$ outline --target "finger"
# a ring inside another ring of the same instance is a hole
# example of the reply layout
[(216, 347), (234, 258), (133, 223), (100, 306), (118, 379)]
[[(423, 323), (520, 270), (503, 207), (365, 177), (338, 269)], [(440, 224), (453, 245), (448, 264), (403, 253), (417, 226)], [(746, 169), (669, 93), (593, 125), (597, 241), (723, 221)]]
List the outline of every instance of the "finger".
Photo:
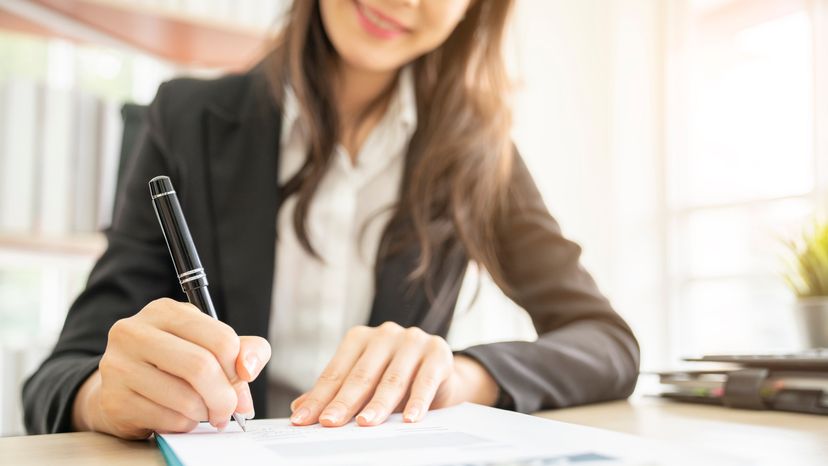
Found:
[(337, 393), (345, 378), (364, 350), (366, 343), (366, 337), (371, 329), (364, 327), (355, 327), (350, 329), (337, 350), (334, 357), (330, 361), (305, 399), (291, 417), (291, 422), (297, 425), (307, 425), (316, 423), (322, 410)]
[(185, 380), (201, 397), (208, 409), (208, 417), (211, 424), (217, 426), (229, 419), (239, 401), (235, 391), (215, 357), (211, 352), (191, 342), (147, 325), (130, 326), (130, 332), (145, 333), (134, 340), (145, 342), (139, 349), (133, 349), (136, 358), (140, 358), (167, 373)]
[(189, 432), (197, 426), (198, 422), (166, 407), (160, 405), (146, 398), (135, 392), (125, 388), (120, 394), (122, 399), (109, 402), (130, 407), (127, 416), (116, 421), (121, 431), (136, 432), (154, 431), (163, 433), (184, 432)]
[(242, 380), (249, 382), (253, 381), (259, 374), (266, 363), (270, 360), (271, 354), (271, 347), (268, 341), (263, 338), (256, 336), (241, 336), (239, 353), (235, 363), (235, 371)]
[(403, 419), (407, 422), (415, 422), (421, 419), (429, 408), (436, 393), (443, 381), (450, 375), (452, 354), (449, 349), (436, 340), (433, 340), (429, 353), (423, 361), (411, 386), (411, 392), (403, 413)]
[(372, 395), (395, 350), (399, 334), (404, 330), (400, 327), (380, 334), (382, 338), (376, 338), (372, 340), (349, 373), (333, 400), (326, 406), (320, 415), (319, 420), (320, 424), (327, 427), (340, 426), (348, 423), (358, 410), (362, 408)]
[(237, 395), (238, 402), (234, 411), (246, 419), (251, 419), (255, 417), (255, 412), (252, 397), (248, 382), (240, 381), (233, 385)]
[(304, 393), (295, 399), (291, 402), (290, 407), (291, 412), (294, 412), (299, 405), (304, 402), (308, 395), (308, 393)]
[(165, 299), (162, 306), (147, 306), (147, 319), (157, 328), (206, 349), (212, 353), (220, 364), (228, 380), (233, 381), (237, 378), (236, 369), (236, 362), (240, 348), (240, 341), (238, 336), (232, 328), (226, 324), (217, 320), (202, 312), (195, 305)]
[(199, 422), (166, 407), (162, 406), (137, 394), (131, 402), (131, 406), (136, 412), (140, 412), (146, 426), (154, 431), (164, 433), (189, 432), (198, 426)]
[(125, 363), (121, 366), (124, 370), (119, 375), (124, 383), (128, 388), (151, 401), (174, 411), (196, 422), (208, 419), (208, 409), (201, 397), (187, 382), (180, 378), (171, 375), (145, 362), (141, 361), (136, 363)]
[(357, 417), (357, 423), (364, 426), (381, 424), (396, 409), (406, 395), (412, 379), (423, 357), (425, 345), (429, 336), (419, 328), (406, 329), (402, 344), (395, 354), (384, 373), (373, 396), (369, 402)]

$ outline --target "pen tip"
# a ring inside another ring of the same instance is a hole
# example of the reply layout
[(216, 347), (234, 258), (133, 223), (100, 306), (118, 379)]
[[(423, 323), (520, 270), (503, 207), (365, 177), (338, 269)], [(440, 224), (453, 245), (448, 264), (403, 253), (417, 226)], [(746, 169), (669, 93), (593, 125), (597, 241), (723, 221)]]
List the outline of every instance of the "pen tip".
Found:
[(237, 423), (241, 428), (243, 432), (247, 432), (246, 425), (246, 420), (240, 415), (236, 413), (233, 413), (232, 417)]

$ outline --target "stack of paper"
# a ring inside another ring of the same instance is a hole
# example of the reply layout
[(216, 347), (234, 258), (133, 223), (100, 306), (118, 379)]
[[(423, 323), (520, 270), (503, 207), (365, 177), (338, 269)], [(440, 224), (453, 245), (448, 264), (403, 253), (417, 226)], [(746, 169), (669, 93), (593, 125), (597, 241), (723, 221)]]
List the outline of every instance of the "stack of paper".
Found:
[(747, 464), (737, 460), (658, 444), (633, 436), (592, 428), (558, 422), (472, 404), (465, 404), (431, 412), (420, 423), (403, 423), (399, 415), (394, 415), (384, 424), (372, 427), (360, 427), (353, 423), (340, 428), (327, 428), (316, 425), (304, 427), (291, 426), (287, 419), (249, 421), (246, 434), (233, 422), (226, 432), (220, 433), (205, 423), (188, 434), (157, 434), (157, 441), (169, 465), (371, 465), (577, 465), (581, 466), (658, 465), (736, 465)]

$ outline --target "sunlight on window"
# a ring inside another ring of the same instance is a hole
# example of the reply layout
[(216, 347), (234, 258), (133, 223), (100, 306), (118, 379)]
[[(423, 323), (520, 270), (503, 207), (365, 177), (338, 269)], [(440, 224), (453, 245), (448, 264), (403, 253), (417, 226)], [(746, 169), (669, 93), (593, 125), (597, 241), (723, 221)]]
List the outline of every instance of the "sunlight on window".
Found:
[(690, 86), (688, 157), (685, 161), (686, 176), (679, 188), (680, 203), (692, 205), (711, 204), (807, 194), (813, 190), (813, 166), (811, 36), (809, 18), (804, 11), (754, 26), (728, 35), (716, 34), (710, 37), (699, 31), (698, 44), (692, 55), (693, 67)]
[(811, 20), (808, 10), (791, 8), (779, 14), (757, 15), (756, 2), (715, 2), (695, 0), (692, 4), (703, 3), (708, 12), (693, 17), (683, 45), (686, 72), (681, 89), (687, 97), (680, 118), (684, 122), (682, 147), (672, 149), (670, 159), (673, 187), (670, 208), (671, 258), (674, 283), (672, 325), (676, 356), (715, 352), (788, 350), (797, 348), (798, 341), (791, 308), (791, 297), (780, 279), (782, 242), (812, 217), (815, 209), (815, 185), (813, 59)]
[(780, 257), (785, 249), (783, 239), (792, 237), (801, 227), (803, 222), (813, 213), (813, 202), (809, 199), (797, 198), (776, 201), (748, 207), (735, 207), (715, 209), (704, 209), (682, 216), (680, 227), (685, 246), (679, 252), (684, 268), (681, 273), (689, 279), (724, 278), (735, 276), (764, 276), (777, 274), (780, 267)]

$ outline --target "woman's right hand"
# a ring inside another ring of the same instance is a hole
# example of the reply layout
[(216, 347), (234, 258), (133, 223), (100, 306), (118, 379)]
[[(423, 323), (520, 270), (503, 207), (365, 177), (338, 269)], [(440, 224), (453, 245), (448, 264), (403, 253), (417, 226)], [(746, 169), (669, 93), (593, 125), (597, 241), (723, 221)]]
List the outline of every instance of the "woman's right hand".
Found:
[(248, 383), (255, 379), (271, 355), (270, 345), (265, 339), (253, 336), (238, 336), (231, 327), (201, 312), (193, 305), (168, 299), (160, 299), (150, 303), (134, 316), (117, 321), (109, 332), (107, 346), (97, 370), (82, 385), (73, 404), (73, 422), (75, 430), (95, 430), (130, 439), (147, 438), (153, 431), (170, 432), (185, 432), (194, 428), (199, 421), (207, 420), (217, 428), (225, 427), (234, 411), (249, 418), (253, 417), (253, 404)]

